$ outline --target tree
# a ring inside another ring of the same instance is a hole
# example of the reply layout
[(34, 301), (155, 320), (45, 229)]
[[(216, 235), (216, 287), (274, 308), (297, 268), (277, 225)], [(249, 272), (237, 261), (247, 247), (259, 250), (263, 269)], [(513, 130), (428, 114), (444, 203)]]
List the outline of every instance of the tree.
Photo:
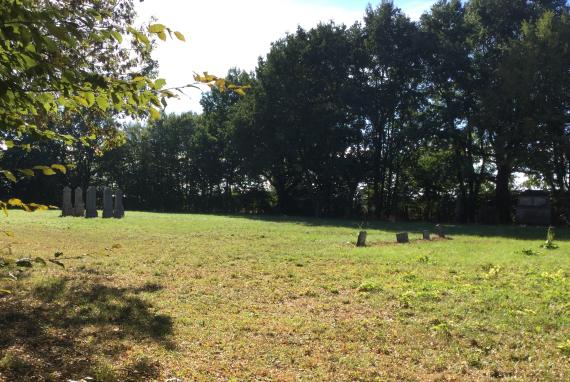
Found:
[[(69, 146), (77, 142), (87, 147), (101, 137), (103, 145), (112, 146), (121, 141), (116, 128), (101, 128), (92, 121), (111, 113), (126, 117), (159, 117), (159, 109), (173, 93), (164, 89), (165, 81), (161, 79), (154, 80), (150, 58), (151, 34), (165, 40), (165, 32), (174, 33), (178, 39), (185, 39), (179, 32), (174, 32), (160, 24), (149, 25), (145, 30), (132, 28), (134, 12), (131, 0), (92, 0), (70, 1), (3, 0), (0, 16), (0, 114), (1, 135), (7, 149), (18, 147), (29, 151), (34, 143), (26, 142), (31, 138), (58, 140)], [(56, 119), (66, 122), (80, 117), (85, 128), (80, 137), (62, 133), (54, 129)], [(34, 176), (34, 170), (40, 170), (46, 175), (53, 175), (55, 169), (66, 173), (66, 168), (60, 164), (49, 166), (37, 164), (33, 169), (18, 169), (19, 175)], [(16, 181), (15, 173), (5, 168), (3, 172), (7, 180)], [(130, 38), (130, 44), (122, 44), (124, 37)]]
[(348, 81), (352, 63), (351, 58), (352, 45), (347, 28), (331, 24), (321, 24), (308, 31), (298, 27), (296, 34), (289, 35), (273, 44), (266, 60), (260, 61), (257, 71), (257, 85), (253, 90), (255, 101), (255, 119), (252, 125), (252, 136), (256, 137), (252, 144), (251, 155), (259, 166), (260, 173), (273, 187), (277, 195), (279, 210), (284, 213), (298, 213), (304, 210), (310, 210), (317, 215), (323, 211), (329, 213), (341, 206), (351, 205), (356, 191), (357, 182), (351, 182), (358, 173), (351, 173), (350, 163), (359, 144), (360, 131), (352, 126), (353, 118), (348, 101), (351, 93)]
[(413, 131), (418, 125), (412, 121), (417, 117), (422, 99), (419, 87), (422, 83), (421, 40), (417, 25), (411, 21), (390, 1), (384, 1), (375, 9), (368, 7), (364, 19), (364, 37), (369, 59), (366, 68), (365, 87), (365, 96), (363, 102), (363, 113), (370, 127), (368, 136), (371, 156), (371, 178), (375, 213), (377, 217), (389, 216), (393, 209), (397, 208), (399, 193), (398, 187), (403, 184), (402, 169), (406, 155), (414, 146)]

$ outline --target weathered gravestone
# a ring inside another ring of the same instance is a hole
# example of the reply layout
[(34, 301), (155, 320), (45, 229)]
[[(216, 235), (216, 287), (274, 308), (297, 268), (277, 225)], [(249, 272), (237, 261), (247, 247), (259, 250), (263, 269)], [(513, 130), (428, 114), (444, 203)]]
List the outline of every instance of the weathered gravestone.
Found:
[(398, 243), (408, 243), (409, 241), (408, 233), (406, 232), (401, 232), (403, 233), (398, 233), (396, 234), (396, 238)]
[(102, 217), (105, 218), (112, 218), (113, 216), (113, 198), (112, 191), (108, 187), (104, 187), (103, 196), (103, 212)]
[(423, 240), (427, 240), (427, 241), (431, 240), (430, 235), (430, 231), (426, 230), (424, 230), (423, 233)]
[(88, 218), (93, 218), (98, 216), (98, 214), (96, 206), (96, 187), (90, 186), (87, 188), (86, 197), (86, 213), (85, 217)]
[(123, 195), (123, 193), (121, 189), (117, 189), (116, 193), (115, 193), (114, 214), (114, 218), (118, 218), (119, 219), (124, 217)]
[(83, 217), (85, 212), (85, 205), (83, 201), (83, 193), (82, 188), (78, 186), (75, 190), (74, 197), (74, 204), (73, 211), (74, 211), (73, 215), (77, 217)]
[(366, 246), (366, 242), (367, 232), (365, 231), (360, 231), (358, 236), (356, 246), (359, 247), (364, 247)]
[(63, 190), (62, 216), (64, 217), (69, 216), (73, 216), (74, 212), (73, 210), (72, 199), (72, 192), (71, 188), (66, 186)]
[(441, 238), (445, 238), (445, 234), (441, 225), (439, 224), (437, 224), (436, 227), (436, 234)]

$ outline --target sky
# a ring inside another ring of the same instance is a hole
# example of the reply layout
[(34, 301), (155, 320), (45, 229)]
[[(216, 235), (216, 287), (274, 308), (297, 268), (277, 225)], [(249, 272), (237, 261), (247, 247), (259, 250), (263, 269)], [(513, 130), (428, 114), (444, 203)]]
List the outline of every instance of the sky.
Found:
[[(153, 55), (159, 64), (159, 77), (166, 79), (168, 87), (184, 85), (193, 82), (193, 72), (201, 73), (205, 71), (223, 77), (231, 67), (235, 67), (248, 71), (254, 70), (260, 56), (264, 57), (269, 51), (272, 42), (281, 38), (288, 32), (293, 33), (299, 25), (308, 29), (322, 22), (333, 21), (338, 24), (350, 25), (361, 20), (369, 0), (174, 0), (147, 0), (136, 3), (139, 24), (148, 23), (151, 17), (156, 17), (158, 22), (184, 34), (186, 42), (175, 40), (159, 41)], [(165, 111), (178, 113), (188, 111), (200, 112), (200, 90), (190, 89), (180, 99), (169, 101)], [(417, 19), (424, 11), (429, 9), (436, 0), (394, 0), (395, 5), (402, 9), (410, 18)]]

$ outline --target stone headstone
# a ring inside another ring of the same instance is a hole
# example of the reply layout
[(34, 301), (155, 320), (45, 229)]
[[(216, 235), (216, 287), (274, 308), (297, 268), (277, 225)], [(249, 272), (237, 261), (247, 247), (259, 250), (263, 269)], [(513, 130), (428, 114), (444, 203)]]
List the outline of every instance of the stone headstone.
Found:
[(83, 217), (85, 212), (85, 205), (83, 201), (83, 193), (82, 188), (78, 186), (75, 190), (74, 195), (74, 203), (73, 212), (74, 210), (73, 216), (79, 217)]
[(359, 247), (364, 247), (366, 246), (366, 242), (367, 232), (365, 231), (360, 231), (358, 236), (356, 246)]
[(119, 219), (124, 217), (123, 195), (123, 193), (121, 189), (117, 189), (115, 193), (114, 208), (114, 218), (118, 218)]
[(85, 217), (88, 218), (93, 218), (98, 216), (98, 214), (96, 206), (96, 187), (92, 186), (87, 187), (86, 196), (86, 213)]
[(409, 241), (408, 233), (406, 232), (401, 232), (403, 233), (398, 233), (396, 234), (396, 238), (398, 243), (408, 243)]
[(437, 224), (436, 227), (436, 234), (441, 238), (445, 238), (445, 234), (441, 225), (439, 224)]
[(61, 216), (65, 217), (68, 216), (73, 216), (74, 212), (73, 210), (72, 199), (72, 192), (71, 188), (66, 186), (63, 190), (62, 214)]
[(423, 240), (427, 240), (427, 241), (431, 240), (430, 235), (430, 231), (426, 230), (424, 230), (423, 233)]
[(111, 189), (107, 187), (105, 187), (103, 191), (103, 212), (102, 217), (105, 218), (112, 218), (113, 216), (113, 197)]

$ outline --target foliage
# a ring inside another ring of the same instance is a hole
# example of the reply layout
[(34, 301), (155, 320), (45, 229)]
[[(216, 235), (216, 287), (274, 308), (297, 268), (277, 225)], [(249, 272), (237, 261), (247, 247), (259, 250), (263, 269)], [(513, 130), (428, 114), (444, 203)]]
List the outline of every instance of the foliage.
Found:
[[(165, 89), (161, 79), (141, 82), (136, 94), (150, 92), (158, 103), (149, 100), (154, 112), (133, 104), (118, 111), (112, 98), (104, 114), (97, 104), (98, 91), (114, 91), (108, 86), (90, 90), (96, 99), (92, 106), (78, 105), (81, 88), (65, 85), (76, 108), (58, 106), (49, 115), (46, 124), (56, 137), (72, 137), (74, 142), (34, 142), (23, 137), (7, 136), (4, 142), (12, 147), (0, 159), (0, 168), (58, 174), (47, 179), (26, 178), (17, 184), (7, 181), (0, 200), (9, 200), (15, 193), (22, 199), (53, 205), (60, 197), (52, 191), (64, 184), (117, 184), (125, 190), (130, 208), (175, 211), (260, 212), (347, 217), (495, 223), (511, 221), (515, 173), (525, 173), (527, 186), (548, 189), (552, 197), (556, 223), (568, 221), (570, 193), (570, 137), (568, 113), (570, 16), (564, 1), (452, 0), (438, 2), (417, 21), (412, 21), (390, 1), (366, 8), (363, 22), (349, 27), (326, 22), (309, 29), (300, 28), (275, 42), (251, 74), (232, 68), (224, 78), (205, 73), (194, 75), (195, 84), (207, 84), (213, 89), (202, 96), (203, 115), (166, 116), (156, 113), (169, 94), (183, 91), (179, 88)], [(105, 21), (92, 20), (92, 25), (106, 28), (79, 36), (102, 46), (98, 56), (108, 64), (91, 68), (84, 53), (74, 66), (90, 73), (131, 83), (155, 76), (155, 66), (148, 56), (153, 40), (179, 35), (159, 23), (134, 30), (128, 6)], [(115, 117), (152, 115), (160, 118), (118, 130)], [(72, 60), (82, 47), (66, 43), (59, 54)], [(50, 164), (77, 164), (73, 173), (62, 174)], [(123, 38), (122, 45), (112, 35), (105, 37), (108, 30), (118, 30)], [(64, 1), (47, 8), (61, 7), (72, 17), (76, 9), (66, 10)], [(102, 13), (111, 2), (102, 2), (97, 10)], [(83, 1), (83, 12), (96, 2)], [(134, 51), (123, 58), (128, 43)], [(38, 162), (48, 167), (34, 170)], [(9, 170), (14, 177), (26, 174)]]

